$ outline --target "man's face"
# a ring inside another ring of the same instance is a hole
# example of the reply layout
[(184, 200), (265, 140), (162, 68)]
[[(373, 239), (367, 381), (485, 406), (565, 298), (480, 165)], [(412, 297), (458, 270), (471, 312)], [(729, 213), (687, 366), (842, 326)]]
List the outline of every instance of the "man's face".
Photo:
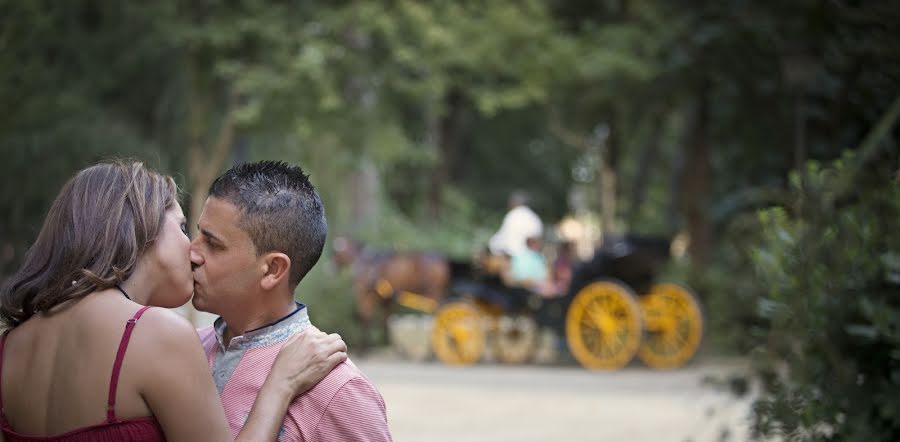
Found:
[(210, 197), (206, 202), (199, 220), (199, 232), (191, 245), (191, 261), (193, 266), (194, 286), (193, 306), (199, 310), (221, 315), (241, 310), (246, 304), (256, 297), (265, 268), (261, 259), (256, 256), (255, 248), (248, 234), (239, 226), (240, 212), (236, 206), (222, 199)]

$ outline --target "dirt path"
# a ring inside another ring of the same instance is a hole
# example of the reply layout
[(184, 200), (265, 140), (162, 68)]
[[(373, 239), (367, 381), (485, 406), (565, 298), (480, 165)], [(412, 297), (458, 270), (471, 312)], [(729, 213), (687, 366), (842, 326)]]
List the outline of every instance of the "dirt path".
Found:
[(479, 365), (466, 368), (447, 367), (436, 363), (419, 364), (377, 358), (354, 360), (380, 389), (386, 401), (390, 425), (396, 442), (443, 441), (495, 442), (594, 441), (676, 442), (747, 441), (746, 419), (750, 404), (749, 399), (738, 400), (727, 393), (712, 388), (704, 380), (711, 376), (732, 374), (742, 369), (740, 363), (725, 361), (700, 363), (684, 369), (670, 372), (658, 372), (636, 367), (613, 373), (592, 373), (577, 367)]

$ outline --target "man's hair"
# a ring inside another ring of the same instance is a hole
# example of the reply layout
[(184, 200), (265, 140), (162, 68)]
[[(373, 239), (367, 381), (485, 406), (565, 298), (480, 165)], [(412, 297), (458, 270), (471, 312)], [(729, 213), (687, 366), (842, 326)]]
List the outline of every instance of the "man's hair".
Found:
[(327, 225), (323, 205), (317, 192), (301, 168), (278, 161), (262, 161), (234, 166), (214, 181), (210, 188), (209, 195), (226, 201), (236, 206), (240, 212), (240, 227), (248, 234), (256, 249), (257, 256), (274, 251), (285, 253), (291, 260), (289, 286), (293, 289), (317, 262), (323, 250), (327, 233)]
[(120, 284), (131, 276), (143, 254), (153, 246), (162, 229), (166, 211), (177, 203), (177, 189), (173, 179), (147, 168), (138, 161), (111, 161), (94, 165), (80, 171), (65, 184), (50, 207), (36, 240), (28, 251), (20, 268), (5, 281), (0, 291), (0, 319), (13, 328), (39, 313), (49, 311), (59, 305)]

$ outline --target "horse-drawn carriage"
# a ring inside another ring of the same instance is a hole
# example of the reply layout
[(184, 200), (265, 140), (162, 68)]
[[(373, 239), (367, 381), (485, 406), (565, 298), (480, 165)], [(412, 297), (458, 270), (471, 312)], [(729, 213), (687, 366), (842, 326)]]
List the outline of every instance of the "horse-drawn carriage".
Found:
[[(566, 349), (585, 368), (597, 370), (622, 368), (637, 355), (649, 367), (662, 369), (679, 367), (691, 359), (699, 347), (703, 329), (702, 314), (696, 297), (684, 286), (655, 280), (659, 269), (669, 258), (670, 240), (652, 237), (627, 236), (616, 239), (607, 239), (590, 260), (575, 267), (571, 281), (558, 297), (548, 298), (523, 288), (507, 285), (487, 260), (470, 263), (451, 263), (433, 254), (365, 251), (345, 242), (335, 255), (336, 261), (353, 263), (358, 318), (365, 338), (369, 335), (368, 327), (380, 309), (385, 336), (391, 335), (394, 346), (414, 359), (425, 359), (433, 352), (441, 362), (457, 365), (473, 364), (489, 353), (504, 363), (527, 363), (548, 346)], [(388, 318), (397, 304), (420, 314)]]
[(669, 241), (659, 238), (629, 236), (605, 242), (591, 260), (576, 267), (571, 283), (560, 297), (546, 298), (523, 288), (507, 286), (495, 272), (475, 267), (467, 278), (455, 277), (448, 297), (434, 313), (431, 335), (433, 350), (438, 359), (448, 364), (465, 365), (478, 362), (489, 349), (501, 361), (511, 363), (525, 362), (533, 358), (542, 330), (566, 339), (565, 346), (580, 364), (589, 369), (618, 369), (629, 363), (636, 354), (649, 367), (662, 369), (679, 367), (691, 359), (699, 347), (703, 327), (701, 310), (695, 296), (685, 287), (676, 284), (655, 281), (659, 268), (669, 257)]

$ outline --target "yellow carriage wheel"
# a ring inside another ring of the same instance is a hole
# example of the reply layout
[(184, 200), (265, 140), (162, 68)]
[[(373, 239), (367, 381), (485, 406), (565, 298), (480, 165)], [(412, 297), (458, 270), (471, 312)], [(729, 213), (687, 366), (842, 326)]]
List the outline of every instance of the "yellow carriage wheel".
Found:
[(632, 360), (640, 344), (642, 331), (640, 309), (631, 290), (623, 284), (612, 281), (600, 281), (589, 284), (577, 293), (568, 309), (566, 317), (566, 336), (572, 354), (583, 367), (593, 370), (614, 370), (623, 367)]
[(638, 353), (639, 358), (649, 367), (657, 369), (671, 369), (681, 367), (693, 357), (699, 347), (703, 331), (703, 319), (701, 310), (695, 296), (687, 288), (671, 283), (661, 283), (653, 286), (649, 294), (643, 296), (640, 300), (645, 328), (645, 336)]
[(477, 307), (465, 302), (452, 302), (440, 308), (435, 315), (431, 337), (433, 350), (440, 361), (452, 365), (470, 365), (478, 361), (483, 355), (486, 341), (483, 316)]
[(407, 314), (405, 315), (393, 315), (389, 318), (388, 327), (391, 345), (397, 350), (400, 355), (417, 362), (421, 362), (426, 361), (432, 354), (431, 333), (433, 321), (433, 317), (429, 315), (413, 314)]
[(526, 315), (504, 315), (498, 319), (493, 341), (493, 348), (499, 360), (504, 363), (513, 364), (520, 364), (528, 361), (533, 355), (537, 348), (538, 340), (538, 326), (534, 319)]

